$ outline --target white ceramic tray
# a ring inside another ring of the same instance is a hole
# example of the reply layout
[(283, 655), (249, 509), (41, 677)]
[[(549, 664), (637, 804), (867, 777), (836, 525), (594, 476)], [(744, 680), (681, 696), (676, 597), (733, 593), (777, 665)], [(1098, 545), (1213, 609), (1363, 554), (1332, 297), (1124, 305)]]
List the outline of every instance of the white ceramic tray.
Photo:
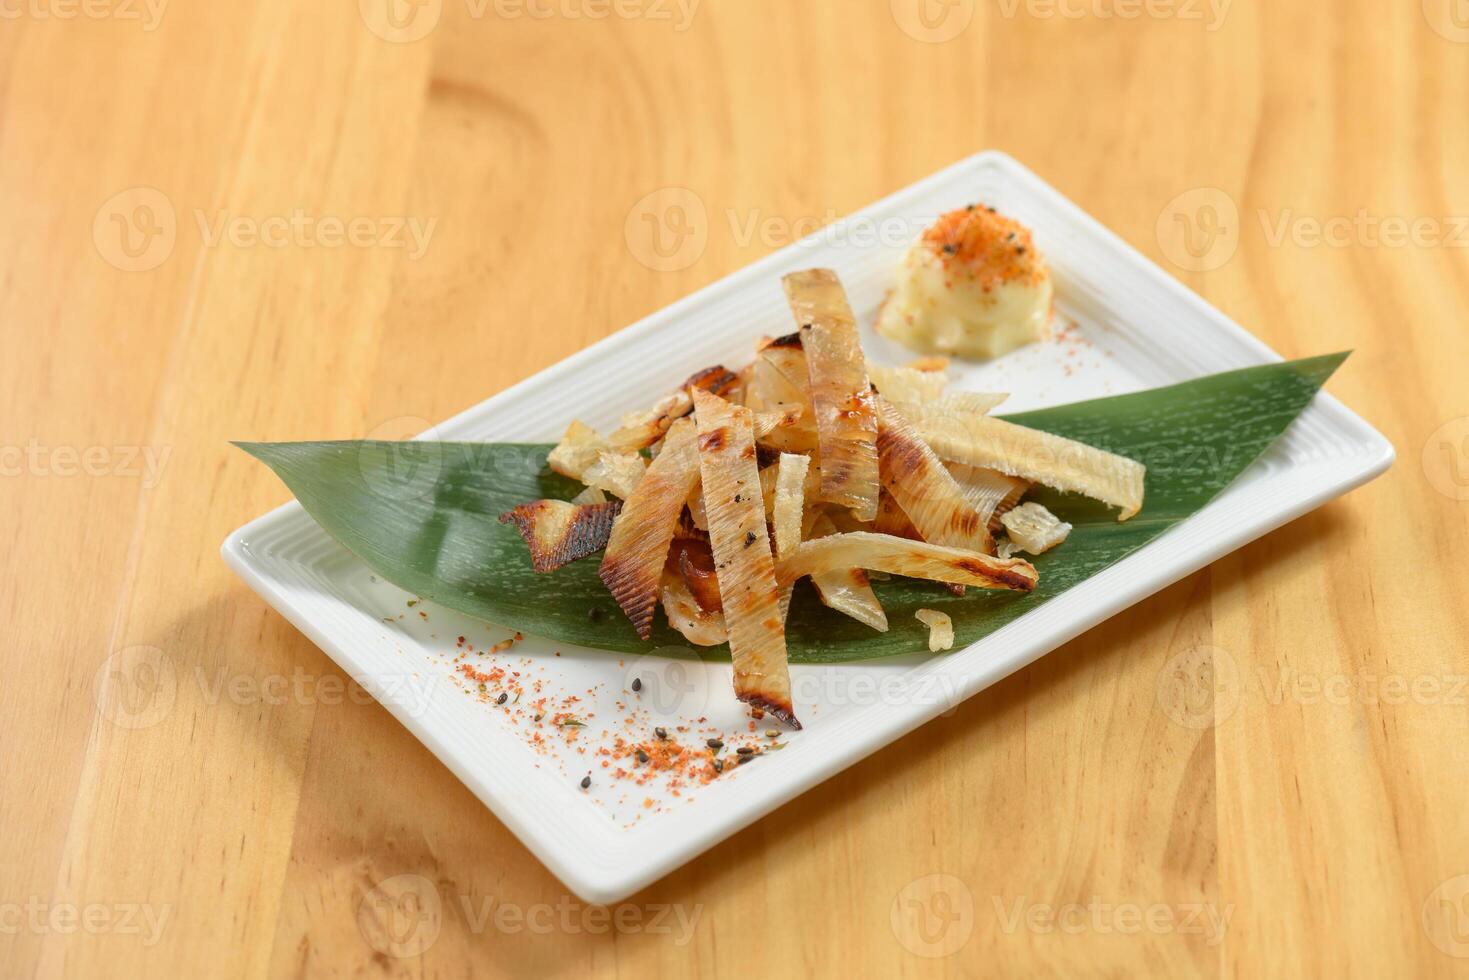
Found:
[[(510, 715), (476, 698), (450, 664), (457, 635), (482, 648), (508, 632), (426, 604), (405, 614), (407, 595), (375, 578), (292, 502), (244, 526), (225, 540), (222, 555), (246, 582), (376, 697), (427, 746), (577, 895), (591, 902), (617, 902), (806, 790), (1123, 609), (1218, 558), (1386, 470), (1395, 454), (1384, 438), (1333, 398), (1323, 393), (1269, 452), (1207, 508), (1124, 560), (966, 649), (945, 655), (833, 666), (792, 666), (793, 687), (806, 731), (784, 738), (789, 746), (710, 785), (675, 796), (667, 785), (634, 786), (606, 775), (594, 754), (600, 730), (622, 727), (618, 703), (636, 706), (638, 734), (705, 716), (704, 727), (743, 728), (748, 717), (731, 696), (730, 665), (702, 665), (652, 654), (633, 658), (527, 638), (500, 659), (531, 658), (525, 669), (546, 691), (576, 693), (592, 723), (571, 746), (556, 738), (536, 751)], [(1077, 324), (1070, 343), (1037, 345), (957, 374), (956, 386), (1013, 392), (1007, 412), (1144, 389), (1279, 358), (1266, 346), (1186, 289), (1008, 156), (988, 151), (928, 178), (655, 314), (436, 427), (428, 436), (461, 441), (555, 441), (572, 417), (602, 428), (710, 363), (746, 364), (756, 336), (789, 333), (789, 314), (778, 278), (797, 268), (831, 266), (847, 285), (872, 361), (895, 365), (913, 356), (871, 334), (870, 325), (906, 242), (943, 211), (981, 201), (1031, 226), (1057, 277), (1059, 317)], [(638, 385), (611, 385), (605, 379), (631, 377)], [(589, 771), (595, 783), (584, 793), (578, 782)], [(642, 679), (642, 693), (629, 694), (632, 678)]]

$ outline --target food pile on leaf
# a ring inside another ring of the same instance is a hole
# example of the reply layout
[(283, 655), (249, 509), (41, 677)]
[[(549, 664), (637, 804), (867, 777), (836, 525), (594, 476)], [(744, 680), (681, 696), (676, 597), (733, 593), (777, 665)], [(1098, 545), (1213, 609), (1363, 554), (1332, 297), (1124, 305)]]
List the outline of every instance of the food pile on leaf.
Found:
[[(696, 646), (730, 645), (737, 698), (797, 728), (784, 640), (786, 615), (795, 581), (809, 577), (823, 604), (882, 632), (888, 628), (885, 612), (869, 583), (868, 572), (930, 580), (959, 593), (968, 587), (1029, 592), (1039, 582), (1035, 567), (1016, 553), (1038, 554), (1063, 543), (1070, 528), (1038, 503), (1021, 503), (1033, 484), (1086, 495), (1119, 509), (1121, 521), (1136, 514), (1143, 504), (1145, 467), (1135, 461), (988, 415), (1006, 396), (946, 390), (945, 361), (929, 358), (904, 368), (867, 365), (846, 294), (834, 273), (820, 269), (789, 274), (783, 281), (798, 332), (761, 343), (753, 362), (737, 373), (719, 365), (700, 372), (646, 411), (628, 416), (606, 437), (575, 421), (548, 459), (552, 469), (587, 485), (572, 501), (535, 500), (500, 516), (526, 539), (536, 572), (549, 572), (602, 550), (600, 577), (641, 635), (648, 638), (660, 602), (670, 624)], [(953, 645), (952, 623), (942, 612), (920, 610), (934, 651)]]

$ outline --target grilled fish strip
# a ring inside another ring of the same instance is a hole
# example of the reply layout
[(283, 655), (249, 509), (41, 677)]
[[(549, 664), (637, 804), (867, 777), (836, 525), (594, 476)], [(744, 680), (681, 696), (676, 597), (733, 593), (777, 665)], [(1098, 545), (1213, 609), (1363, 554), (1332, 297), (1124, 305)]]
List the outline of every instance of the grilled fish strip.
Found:
[(694, 394), (699, 460), (710, 539), (734, 668), (736, 697), (799, 728), (792, 704), (784, 626), (755, 453), (752, 411), (698, 390)]
[(790, 306), (799, 326), (806, 358), (819, 445), (823, 500), (850, 508), (861, 521), (873, 521), (877, 510), (879, 483), (877, 443), (878, 423), (857, 327), (843, 289), (834, 272), (819, 269), (791, 274), (783, 279)]
[[(872, 587), (865, 571), (859, 567), (839, 568), (813, 573), (810, 577), (821, 601), (827, 607), (851, 617), (880, 632), (886, 632), (889, 628), (886, 614)], [(837, 534), (836, 528), (825, 514), (819, 514), (811, 523), (810, 536), (814, 538)]]
[(881, 396), (875, 396), (880, 426), (878, 442), (881, 475), (884, 486), (926, 541), (989, 554), (994, 553), (993, 541), (987, 526), (988, 515), (981, 515), (966, 498), (961, 488), (939, 458), (917, 434), (910, 423)]
[(541, 500), (521, 505), (499, 516), (500, 523), (514, 525), (529, 547), (534, 570), (539, 573), (552, 571), (604, 548), (609, 541), (615, 519), (622, 506), (620, 501), (600, 504), (580, 505), (557, 500)]
[(930, 632), (928, 643), (930, 652), (937, 652), (953, 648), (955, 636), (951, 617), (940, 611), (928, 609), (920, 609), (915, 612), (915, 617), (929, 628)]
[(910, 577), (991, 589), (1005, 589), (1028, 592), (1034, 589), (1039, 578), (1033, 566), (1021, 559), (1001, 559), (983, 554), (869, 532), (849, 532), (802, 542), (789, 558), (782, 559), (777, 568), (778, 581), (785, 587), (802, 577), (836, 568), (857, 567)]
[(925, 410), (915, 424), (919, 434), (941, 458), (949, 461), (996, 470), (1007, 475), (1033, 481), (1066, 492), (1076, 492), (1120, 508), (1119, 520), (1127, 520), (1142, 508), (1145, 490), (1145, 467), (1141, 463), (1071, 440), (988, 416), (970, 413), (932, 413)]
[(666, 567), (663, 579), (662, 605), (670, 625), (695, 646), (716, 646), (728, 642), (728, 633), (722, 613), (719, 609), (708, 609), (701, 605), (680, 573)]
[(805, 494), (804, 487), (810, 463), (809, 456), (782, 453), (778, 465), (772, 512), (776, 551), (783, 556), (800, 543)]
[(614, 526), (598, 573), (643, 639), (649, 638), (666, 557), (686, 501), (700, 473), (694, 423), (686, 418), (671, 425), (662, 450), (651, 464), (624, 505)]
[(691, 389), (698, 388), (722, 395), (728, 394), (739, 381), (738, 375), (721, 365), (716, 365), (696, 373), (684, 381), (678, 390), (662, 399), (649, 409), (623, 417), (622, 426), (608, 437), (608, 443), (619, 451), (637, 451), (651, 446), (664, 436), (674, 421), (689, 414), (693, 408)]
[(950, 463), (945, 466), (958, 484), (966, 499), (986, 520), (988, 528), (993, 535), (999, 533), (1002, 527), (1001, 520), (1004, 514), (1016, 506), (1031, 486), (1028, 481), (992, 470), (955, 463)]

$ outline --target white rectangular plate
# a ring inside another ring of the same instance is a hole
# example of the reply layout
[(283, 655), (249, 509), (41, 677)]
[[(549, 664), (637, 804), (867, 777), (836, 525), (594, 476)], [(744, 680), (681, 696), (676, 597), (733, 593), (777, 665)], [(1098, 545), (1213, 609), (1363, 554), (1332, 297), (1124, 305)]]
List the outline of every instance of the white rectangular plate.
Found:
[[(579, 695), (578, 712), (593, 721), (571, 746), (556, 738), (534, 750), (510, 714), (474, 696), (450, 664), (459, 634), (481, 649), (508, 632), (425, 604), (407, 610), (405, 593), (378, 580), (292, 502), (240, 528), (222, 545), (224, 558), (250, 586), (323, 649), (420, 739), (577, 895), (591, 902), (617, 902), (806, 790), (1144, 597), (1386, 470), (1395, 456), (1386, 440), (1332, 397), (1322, 394), (1270, 451), (1206, 509), (1127, 558), (973, 645), (946, 655), (833, 666), (792, 666), (796, 703), (807, 730), (783, 739), (789, 746), (710, 785), (675, 796), (665, 784), (634, 785), (608, 777), (594, 753), (602, 731), (625, 727), (616, 702), (637, 705), (636, 735), (700, 715), (727, 731), (743, 729), (749, 719), (731, 693), (730, 667), (578, 649), (528, 636), (508, 655), (550, 693)], [(443, 424), (425, 436), (456, 440), (555, 442), (573, 417), (602, 429), (707, 364), (746, 364), (758, 335), (789, 333), (792, 325), (778, 278), (801, 267), (834, 267), (847, 285), (874, 363), (899, 364), (914, 356), (872, 335), (870, 326), (906, 243), (943, 211), (982, 201), (1030, 226), (1056, 277), (1059, 321), (1076, 323), (1067, 342), (1034, 345), (995, 362), (959, 369), (956, 386), (1013, 392), (1007, 412), (1144, 389), (1279, 359), (1271, 350), (1175, 281), (1008, 156), (990, 151), (964, 161), (669, 307)], [(588, 771), (595, 781), (589, 793), (577, 785)], [(628, 693), (634, 676), (643, 681), (641, 694)], [(607, 384), (618, 377), (638, 379), (635, 385)]]

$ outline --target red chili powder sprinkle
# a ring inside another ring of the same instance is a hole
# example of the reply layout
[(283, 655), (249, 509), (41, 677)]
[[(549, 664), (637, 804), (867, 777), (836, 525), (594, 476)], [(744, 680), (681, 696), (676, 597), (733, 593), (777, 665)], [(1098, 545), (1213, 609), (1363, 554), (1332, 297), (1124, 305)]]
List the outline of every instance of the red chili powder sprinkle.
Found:
[(955, 273), (986, 286), (1010, 281), (1040, 282), (1047, 273), (1035, 249), (1031, 233), (1026, 227), (988, 207), (972, 206), (945, 213), (924, 234), (922, 240), (940, 260), (948, 273)]
[[(597, 759), (599, 769), (614, 780), (640, 787), (661, 786), (669, 797), (687, 798), (685, 791), (732, 775), (738, 768), (740, 742), (757, 753), (764, 752), (764, 744), (742, 733), (732, 734), (710, 727), (706, 715), (694, 720), (654, 719), (634, 699), (614, 701), (623, 723), (593, 726), (595, 712), (586, 709), (610, 692), (601, 683), (585, 690), (584, 696), (544, 691), (548, 680), (534, 675), (545, 667), (530, 657), (518, 658), (515, 668), (503, 664), (465, 661), (474, 646), (464, 637), (459, 637), (450, 661), (456, 678), (473, 685), (465, 691), (510, 719), (530, 749), (543, 756), (565, 759), (567, 750)], [(502, 653), (523, 637), (519, 633), (482, 651), (481, 657)], [(661, 809), (655, 797), (645, 797), (639, 812)], [(707, 747), (712, 738), (722, 743), (718, 750)], [(749, 721), (748, 732), (758, 732), (755, 720)], [(586, 767), (574, 777), (579, 781)], [(622, 804), (633, 803), (623, 795)], [(607, 802), (593, 799), (599, 807)]]

